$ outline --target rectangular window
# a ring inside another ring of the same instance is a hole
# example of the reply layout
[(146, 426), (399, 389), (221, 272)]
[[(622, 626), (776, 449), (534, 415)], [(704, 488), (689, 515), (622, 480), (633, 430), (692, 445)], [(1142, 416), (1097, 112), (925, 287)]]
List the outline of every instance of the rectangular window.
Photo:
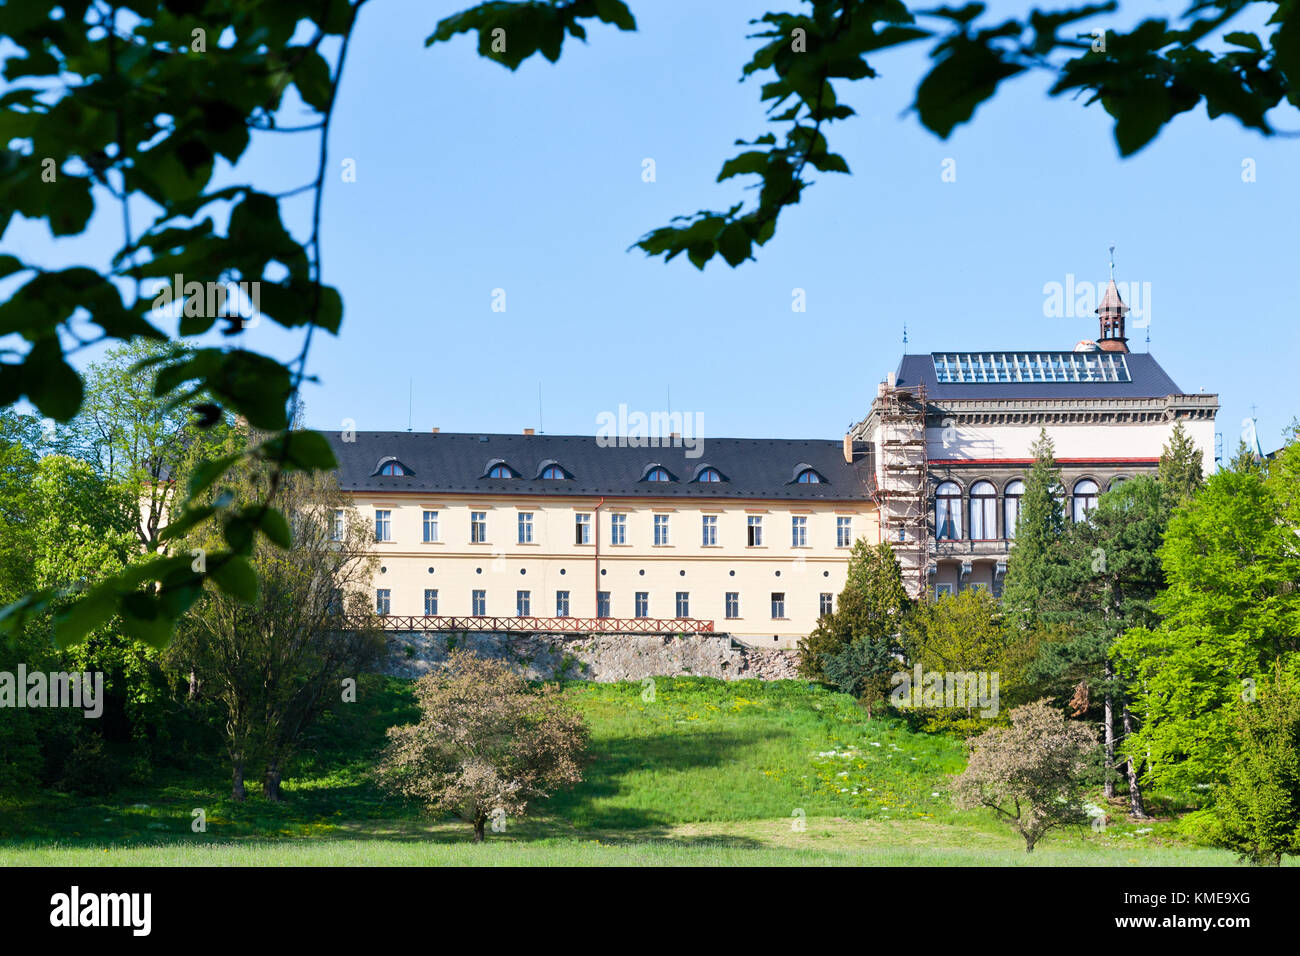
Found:
[(836, 529), (837, 533), (836, 544), (837, 547), (850, 547), (852, 544), (852, 520), (851, 516), (837, 516)]
[(570, 592), (566, 590), (557, 590), (556, 595), (556, 617), (568, 617), (570, 613)]
[(471, 512), (471, 543), (487, 543), (486, 522), (486, 512), (479, 511)]
[(952, 583), (938, 583), (934, 586), (935, 590), (935, 597), (937, 598), (942, 595), (952, 595), (954, 590)]
[(717, 546), (717, 515), (702, 515), (702, 545), (706, 547)]
[(386, 510), (376, 509), (375, 514), (375, 540), (378, 542), (388, 542), (392, 540), (391, 523), (391, 510)]
[(427, 616), (438, 616), (438, 593), (437, 589), (424, 589), (424, 614)]
[(523, 544), (528, 544), (533, 542), (533, 513), (529, 512), (520, 512), (518, 515), (518, 543)]
[(654, 532), (654, 546), (664, 546), (669, 544), (669, 515), (663, 514), (657, 514), (653, 516)]
[(391, 608), (391, 593), (390, 589), (376, 589), (376, 613), (380, 615), (386, 615), (390, 614)]
[(598, 591), (597, 598), (597, 618), (606, 618), (610, 617), (611, 596), (609, 591)]
[(829, 592), (824, 592), (820, 594), (819, 607), (819, 616), (826, 616), (833, 613), (833, 594)]
[(333, 513), (333, 518), (331, 528), (331, 541), (342, 541), (344, 537), (345, 524), (344, 509), (335, 509)]
[(527, 617), (531, 616), (531, 600), (530, 591), (526, 590), (519, 590), (517, 593), (517, 617)]
[(725, 599), (725, 617), (728, 619), (738, 619), (740, 616), (740, 611), (739, 592), (726, 592)]
[(792, 516), (792, 547), (806, 547), (807, 543), (807, 520), (806, 516)]
[(343, 590), (340, 588), (331, 588), (329, 592), (329, 598), (327, 608), (328, 613), (335, 615), (343, 614), (344, 605)]
[(472, 605), (471, 612), (472, 616), (481, 617), (486, 615), (486, 591), (481, 589), (476, 589), (472, 591)]
[(680, 619), (689, 618), (689, 592), (682, 592), (676, 592), (676, 617)]
[(751, 547), (757, 547), (762, 545), (762, 516), (756, 515), (750, 515), (747, 519), (747, 544)]
[(784, 592), (772, 592), (771, 597), (771, 615), (773, 619), (784, 619), (786, 615), (785, 612), (785, 596)]
[(580, 513), (575, 515), (575, 544), (580, 545), (587, 545), (591, 543), (592, 521), (592, 515)]
[(647, 618), (649, 615), (648, 610), (649, 596), (648, 592), (635, 592), (635, 617), (640, 618)]
[(426, 543), (433, 543), (438, 542), (439, 538), (438, 529), (438, 511), (423, 510), (423, 541)]
[(613, 513), (610, 517), (610, 541), (611, 545), (622, 545), (626, 543), (626, 524), (627, 514)]

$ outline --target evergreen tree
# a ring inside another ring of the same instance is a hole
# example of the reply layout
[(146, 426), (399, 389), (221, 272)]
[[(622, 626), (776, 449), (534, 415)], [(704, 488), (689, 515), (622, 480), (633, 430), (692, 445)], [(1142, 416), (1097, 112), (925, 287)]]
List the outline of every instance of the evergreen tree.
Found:
[(1159, 464), (1158, 477), (1177, 502), (1191, 497), (1204, 483), (1201, 454), (1179, 420), (1175, 425), (1168, 442), (1163, 448)]
[(1014, 542), (1010, 552), (1003, 596), (1003, 604), (1008, 620), (1014, 627), (1025, 629), (1036, 623), (1042, 610), (1043, 596), (1048, 587), (1050, 572), (1065, 529), (1061, 479), (1054, 455), (1053, 443), (1043, 428), (1031, 448), (1035, 461), (1025, 480), (1025, 488), (1020, 504)]
[[(1044, 614), (1066, 628), (1064, 639), (1044, 643), (1030, 673), (1050, 692), (1062, 697), (1082, 681), (1102, 704), (1100, 716), (1106, 760), (1105, 795), (1113, 797), (1116, 762), (1115, 716), (1121, 716), (1124, 736), (1133, 731), (1135, 721), (1109, 655), (1113, 643), (1129, 628), (1154, 626), (1158, 619), (1151, 605), (1165, 582), (1157, 555), (1168, 522), (1169, 496), (1164, 486), (1151, 476), (1139, 476), (1103, 494), (1085, 521), (1071, 525), (1062, 546), (1059, 564), (1054, 565), (1044, 597)], [(1131, 813), (1144, 816), (1136, 763), (1131, 756), (1122, 758), (1128, 780)]]
[(846, 583), (833, 613), (822, 617), (813, 633), (799, 642), (800, 657), (799, 673), (803, 676), (826, 681), (862, 699), (870, 716), (874, 704), (888, 693), (888, 675), (897, 669), (902, 620), (912, 605), (902, 582), (901, 568), (891, 546), (883, 542), (874, 546), (861, 539), (852, 547)]

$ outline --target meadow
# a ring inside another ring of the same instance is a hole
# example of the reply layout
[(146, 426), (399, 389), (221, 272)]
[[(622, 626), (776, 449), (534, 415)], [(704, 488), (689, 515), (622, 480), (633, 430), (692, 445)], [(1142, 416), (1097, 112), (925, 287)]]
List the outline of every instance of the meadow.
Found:
[[(1099, 832), (1080, 827), (1052, 834), (1030, 856), (1014, 833), (986, 813), (951, 808), (949, 780), (964, 767), (964, 744), (950, 737), (912, 732), (898, 719), (869, 719), (850, 697), (800, 682), (721, 681), (688, 677), (622, 684), (571, 683), (564, 692), (592, 728), (591, 761), (582, 785), (535, 804), (525, 819), (509, 819), (481, 845), (472, 844), (470, 826), (451, 818), (428, 818), (419, 808), (379, 790), (370, 775), (387, 726), (415, 717), (408, 686), (396, 679), (368, 679), (358, 704), (344, 707), (316, 727), (285, 786), (286, 801), (270, 805), (253, 786), (247, 803), (230, 802), (224, 768), (215, 761), (185, 771), (160, 769), (148, 784), (127, 786), (107, 798), (49, 793), (0, 801), (0, 865), (814, 865), (1049, 865), (1162, 866), (1232, 865), (1231, 853), (1191, 845), (1177, 835), (1172, 811), (1138, 825), (1124, 822), (1119, 804), (1111, 810), (1114, 822)], [(206, 829), (195, 832), (195, 810), (201, 810)]]

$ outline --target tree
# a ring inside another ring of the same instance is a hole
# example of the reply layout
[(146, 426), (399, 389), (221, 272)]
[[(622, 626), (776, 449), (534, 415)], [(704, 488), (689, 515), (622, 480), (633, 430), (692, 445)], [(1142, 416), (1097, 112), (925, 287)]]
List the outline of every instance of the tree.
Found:
[(441, 670), (426, 674), (416, 682), (415, 693), (422, 715), (417, 723), (388, 729), (390, 742), (378, 771), (384, 787), (421, 802), (429, 813), (452, 812), (473, 825), (475, 843), (483, 841), (488, 817), (499, 814), (522, 817), (531, 801), (580, 782), (588, 731), (582, 717), (562, 702), (558, 689), (550, 684), (536, 691), (504, 664), (479, 658), (464, 650), (452, 650)]
[(1009, 554), (1002, 601), (1008, 619), (1016, 628), (1025, 629), (1038, 623), (1054, 565), (1059, 559), (1059, 546), (1066, 527), (1061, 497), (1063, 493), (1060, 473), (1054, 457), (1054, 446), (1044, 428), (1031, 447), (1034, 463), (1026, 477), (1015, 529), (1015, 538)]
[(988, 808), (1012, 825), (1025, 841), (1027, 853), (1031, 853), (1039, 840), (1054, 827), (1088, 822), (1080, 800), (1085, 784), (1083, 775), (1097, 745), (1096, 730), (1070, 720), (1044, 700), (1014, 708), (1010, 714), (1011, 727), (993, 727), (968, 742), (971, 752), (966, 770), (956, 778), (953, 789), (954, 801), (959, 808)]
[[(378, 561), (368, 549), (374, 533), (340, 493), (332, 476), (320, 473), (295, 473), (284, 477), (280, 495), (293, 520), (273, 532), (274, 540), (257, 542), (250, 567), (233, 563), (223, 574), (236, 574), (239, 578), (207, 592), (184, 619), (167, 659), (175, 674), (188, 681), (196, 674), (199, 695), (215, 701), (225, 715), (226, 744), (232, 770), (232, 800), (244, 800), (246, 766), (258, 759), (265, 763), (263, 796), (272, 801), (280, 800), (282, 779), (305, 732), (323, 710), (342, 699), (342, 683), (376, 660), (383, 645), (367, 590)], [(239, 470), (240, 482), (222, 492), (244, 501), (258, 501), (271, 470), (246, 468)], [(218, 543), (198, 533), (185, 542), (184, 553), (201, 562)], [(340, 529), (335, 520), (340, 511), (344, 518)]]
[(155, 551), (164, 519), (183, 502), (178, 493), (196, 462), (216, 457), (225, 431), (224, 420), (199, 429), (188, 407), (174, 405), (155, 395), (156, 378), (149, 363), (170, 357), (168, 350), (152, 342), (137, 341), (109, 349), (101, 362), (90, 364), (84, 374), (85, 394), (79, 415), (58, 430), (57, 449), (91, 464), (106, 483), (126, 496), (141, 549)]
[(1283, 854), (1300, 854), (1300, 690), (1294, 676), (1288, 677), (1277, 667), (1270, 682), (1258, 688), (1258, 698), (1252, 701), (1247, 694), (1235, 706), (1235, 745), (1224, 783), (1216, 788), (1212, 812), (1217, 826), (1213, 829), (1215, 843), (1238, 852), (1242, 858), (1258, 865), (1279, 865)]
[(1158, 478), (1169, 490), (1175, 502), (1189, 499), (1204, 483), (1202, 468), (1202, 454), (1183, 427), (1182, 422), (1177, 421), (1168, 442), (1162, 449), (1158, 470)]
[(1168, 585), (1150, 605), (1163, 618), (1157, 627), (1133, 627), (1115, 642), (1112, 654), (1118, 670), (1130, 677), (1129, 688), (1140, 725), (1121, 749), (1131, 757), (1148, 760), (1146, 778), (1156, 785), (1183, 790), (1224, 782), (1232, 759), (1233, 709), (1244, 689), (1263, 682), (1278, 664), (1288, 673), (1300, 672), (1300, 555), (1295, 524), (1287, 519), (1283, 477), (1267, 480), (1259, 472), (1222, 470), (1212, 475), (1194, 499), (1173, 511), (1159, 556)]
[(851, 549), (846, 582), (833, 613), (822, 617), (813, 633), (799, 641), (799, 673), (803, 676), (828, 682), (862, 699), (871, 715), (873, 704), (888, 694), (888, 675), (898, 669), (902, 620), (912, 604), (903, 585), (900, 566), (891, 546), (886, 541), (873, 546), (860, 538)]
[[(123, 223), (121, 243), (105, 263), (55, 269), (0, 254), (0, 278), (17, 277), (0, 310), (0, 329), (22, 336), (28, 349), (6, 348), (0, 364), (0, 407), (26, 397), (44, 414), (67, 422), (81, 407), (84, 383), (68, 358), (91, 343), (149, 340), (174, 344), (206, 334), (222, 321), (225, 334), (243, 330), (247, 316), (226, 314), (211, 291), (235, 281), (259, 286), (258, 316), (303, 333), (302, 349), (290, 361), (238, 346), (173, 349), (158, 364), (157, 395), (211, 423), (227, 411), (272, 434), (260, 447), (240, 454), (273, 462), (277, 474), (338, 466), (322, 436), (289, 430), (290, 412), (307, 374), (313, 333), (338, 333), (344, 314), (342, 296), (323, 280), (321, 226), (330, 131), (351, 37), (366, 0), (255, 0), (201, 4), (144, 0), (125, 6), (91, 1), (55, 9), (53, 0), (0, 6), (0, 35), (15, 52), (6, 57), (7, 92), (0, 104), (7, 148), (0, 156), (0, 237), (16, 214), (45, 222), (57, 239), (89, 231), (96, 210)], [(986, 24), (982, 4), (912, 11), (900, 0), (811, 0), (807, 12), (769, 11), (757, 18), (759, 47), (741, 75), (763, 77), (760, 93), (783, 137), (765, 131), (723, 164), (717, 180), (758, 175), (757, 203), (683, 216), (644, 234), (636, 246), (667, 261), (683, 253), (700, 269), (717, 255), (736, 268), (774, 236), (781, 211), (800, 201), (815, 172), (848, 174), (848, 160), (830, 149), (827, 130), (855, 114), (842, 100), (844, 85), (879, 75), (867, 57), (908, 45), (928, 47), (930, 65), (917, 84), (913, 106), (924, 127), (945, 139), (1009, 78), (1040, 70), (1055, 79), (1049, 92), (1100, 104), (1111, 115), (1121, 156), (1141, 151), (1173, 117), (1205, 101), (1210, 117), (1230, 115), (1249, 128), (1271, 136), (1270, 110), (1300, 102), (1300, 13), (1294, 3), (1266, 7), (1272, 31), (1223, 33), (1222, 28), (1255, 4), (1216, 0), (1190, 7), (1177, 24), (1147, 18), (1131, 27), (1113, 2)], [(513, 70), (536, 53), (558, 61), (566, 36), (585, 40), (592, 20), (634, 32), (637, 22), (623, 0), (548, 3), (490, 0), (439, 21), (426, 46), (475, 30), (480, 54)], [(66, 641), (84, 638), (83, 625), (118, 613), (131, 635), (162, 645), (175, 622), (230, 559), (222, 554), (198, 572), (179, 556), (161, 557), (79, 597), (81, 608), (58, 621)], [(216, 170), (239, 165), (252, 142), (318, 134), (316, 161), (303, 187), (272, 191), (247, 181), (210, 189)], [(274, 507), (275, 481), (255, 509), (186, 507), (172, 517), (185, 530), (203, 522), (221, 523), (245, 559)], [(0, 630), (11, 634), (66, 594), (45, 589), (21, 595), (0, 618)], [(281, 202), (309, 192), (312, 213), (295, 233), (283, 220)], [(180, 325), (172, 336), (150, 321), (164, 291)], [(204, 477), (215, 480), (233, 460), (206, 459)], [(311, 122), (282, 114), (306, 106)]]
[[(1044, 593), (1043, 608), (1047, 617), (1066, 626), (1063, 639), (1044, 643), (1030, 674), (1060, 696), (1080, 682), (1099, 693), (1103, 703), (1101, 718), (1106, 761), (1105, 794), (1113, 797), (1116, 759), (1115, 715), (1118, 703), (1125, 738), (1134, 731), (1135, 723), (1123, 685), (1116, 675), (1110, 652), (1115, 640), (1132, 628), (1153, 626), (1159, 618), (1151, 605), (1165, 581), (1157, 555), (1169, 517), (1169, 496), (1178, 493), (1149, 476), (1137, 476), (1104, 493), (1083, 522), (1071, 524)], [(1144, 817), (1137, 762), (1131, 753), (1122, 759), (1128, 779), (1130, 810), (1134, 816)]]
[[(969, 588), (955, 594), (942, 594), (933, 602), (919, 601), (903, 621), (902, 640), (904, 660), (909, 667), (920, 666), (923, 673), (973, 672), (997, 675), (996, 691), (999, 708), (1008, 686), (1018, 679), (1021, 665), (1012, 652), (1013, 636), (1005, 625), (1000, 604), (986, 589)], [(977, 729), (979, 718), (974, 712), (978, 703), (969, 697), (965, 707), (937, 711), (925, 725), (927, 730)]]

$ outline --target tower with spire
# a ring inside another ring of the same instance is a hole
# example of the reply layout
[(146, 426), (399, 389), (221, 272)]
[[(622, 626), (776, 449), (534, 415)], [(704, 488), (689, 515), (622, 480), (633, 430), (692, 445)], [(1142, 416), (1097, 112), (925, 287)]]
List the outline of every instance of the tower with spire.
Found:
[(1097, 345), (1103, 351), (1127, 353), (1129, 351), (1125, 334), (1125, 315), (1130, 309), (1121, 299), (1114, 277), (1114, 260), (1113, 255), (1115, 247), (1113, 242), (1110, 246), (1110, 279), (1100, 304), (1096, 310), (1099, 317), (1100, 329)]

